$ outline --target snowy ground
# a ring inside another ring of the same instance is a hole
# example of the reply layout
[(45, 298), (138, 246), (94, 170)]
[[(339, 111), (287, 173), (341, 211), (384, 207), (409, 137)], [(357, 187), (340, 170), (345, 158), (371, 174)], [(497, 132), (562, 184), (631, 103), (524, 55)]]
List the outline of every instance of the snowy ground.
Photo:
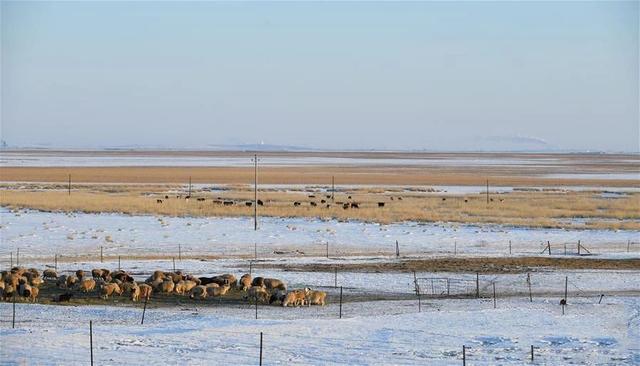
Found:
[(183, 254), (240, 255), (253, 254), (256, 242), (259, 256), (273, 256), (274, 251), (292, 252), (299, 255), (325, 255), (327, 242), (331, 255), (365, 254), (370, 255), (389, 254), (395, 252), (395, 240), (399, 242), (402, 254), (445, 255), (457, 254), (486, 256), (508, 254), (511, 240), (513, 255), (538, 255), (550, 240), (554, 254), (563, 254), (565, 243), (570, 254), (575, 252), (578, 240), (593, 253), (620, 256), (640, 256), (640, 246), (634, 243), (627, 253), (627, 243), (640, 241), (639, 231), (539, 229), (491, 225), (429, 224), (406, 222), (386, 225), (374, 223), (300, 218), (260, 218), (259, 230), (254, 232), (252, 219), (244, 217), (233, 218), (215, 217), (208, 218), (137, 216), (117, 214), (97, 214), (26, 211), (12, 212), (5, 208), (0, 208), (0, 236), (2, 240), (1, 254), (3, 263), (7, 261), (11, 251), (15, 252), (20, 248), (22, 258), (50, 258), (54, 255), (98, 255), (102, 245), (105, 256), (130, 255), (177, 255), (179, 244)]
[[(265, 307), (260, 309), (258, 321), (252, 307), (213, 307), (147, 310), (144, 325), (140, 325), (141, 308), (99, 306), (71, 307), (18, 304), (16, 311), (16, 329), (11, 329), (11, 304), (0, 304), (1, 359), (3, 364), (88, 364), (90, 356), (89, 343), (89, 320), (93, 321), (94, 360), (99, 365), (134, 364), (181, 364), (198, 365), (232, 363), (241, 365), (258, 363), (260, 335), (263, 331), (264, 364), (358, 364), (461, 364), (463, 344), (467, 347), (466, 356), (469, 364), (499, 364), (520, 365), (530, 360), (530, 346), (534, 345), (534, 364), (565, 365), (636, 365), (640, 363), (640, 301), (638, 297), (610, 297), (600, 304), (592, 298), (572, 299), (563, 316), (556, 299), (536, 299), (531, 303), (523, 299), (500, 299), (495, 310), (491, 300), (445, 300), (423, 301), (420, 314), (414, 301), (348, 303), (343, 306), (344, 319), (338, 319), (339, 308), (335, 303), (325, 307), (297, 308)], [(332, 313), (333, 317), (313, 318), (317, 312)], [(294, 319), (282, 320), (284, 313), (293, 314)]]

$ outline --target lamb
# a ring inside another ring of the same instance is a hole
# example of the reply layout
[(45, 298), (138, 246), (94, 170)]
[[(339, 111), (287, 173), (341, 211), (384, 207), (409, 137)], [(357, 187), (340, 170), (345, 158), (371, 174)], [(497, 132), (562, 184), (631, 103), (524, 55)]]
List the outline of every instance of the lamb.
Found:
[(96, 281), (95, 280), (91, 278), (87, 278), (87, 279), (82, 280), (79, 285), (79, 290), (86, 293), (94, 290), (96, 285)]
[(327, 293), (323, 291), (321, 291), (309, 290), (306, 295), (306, 300), (308, 305), (317, 305), (324, 306)]
[(244, 274), (240, 279), (238, 286), (242, 291), (247, 291), (251, 286), (252, 282), (252, 278), (250, 274)]
[(43, 278), (46, 279), (57, 279), (58, 276), (56, 271), (52, 269), (45, 269), (43, 272)]
[(207, 287), (202, 285), (198, 285), (193, 288), (190, 293), (189, 298), (192, 299), (205, 299), (207, 296)]

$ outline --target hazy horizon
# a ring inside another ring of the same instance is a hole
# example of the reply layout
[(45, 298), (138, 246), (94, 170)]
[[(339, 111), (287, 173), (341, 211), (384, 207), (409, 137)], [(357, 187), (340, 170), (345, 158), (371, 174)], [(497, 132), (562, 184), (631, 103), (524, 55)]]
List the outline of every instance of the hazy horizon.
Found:
[(127, 147), (204, 148), (215, 145), (265, 144), (332, 150), (524, 151), (579, 151), (640, 152), (640, 139), (638, 2), (523, 2), (479, 3), (461, 2), (369, 3), (68, 2), (1, 2), (1, 139), (13, 147), (108, 148)]

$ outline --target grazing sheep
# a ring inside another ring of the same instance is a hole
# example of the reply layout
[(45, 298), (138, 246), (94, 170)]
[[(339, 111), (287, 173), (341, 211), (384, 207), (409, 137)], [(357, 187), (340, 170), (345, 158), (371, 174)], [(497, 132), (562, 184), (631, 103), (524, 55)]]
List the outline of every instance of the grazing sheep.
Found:
[(352, 202), (350, 205), (351, 208), (357, 208), (355, 209), (359, 208), (359, 204), (355, 202)]
[(191, 290), (189, 297), (191, 299), (205, 299), (207, 296), (207, 287), (202, 285), (198, 285)]
[(149, 300), (151, 296), (153, 290), (152, 287), (146, 284), (142, 284), (138, 286), (139, 290), (139, 298), (142, 298), (146, 300)]
[(225, 286), (211, 287), (206, 287), (207, 297), (212, 297), (223, 296), (227, 293), (231, 286), (227, 285), (223, 285)]
[(155, 270), (151, 277), (152, 281), (150, 282), (152, 282), (159, 279), (162, 280), (166, 279), (165, 278), (165, 274), (163, 271), (157, 270)]
[(66, 279), (66, 286), (67, 288), (71, 288), (78, 282), (78, 278), (74, 275), (68, 275)]
[(61, 276), (57, 278), (56, 285), (59, 288), (66, 288), (67, 275), (61, 275)]
[(306, 295), (304, 290), (294, 290), (288, 293), (287, 293), (283, 301), (282, 300), (282, 305), (283, 307), (304, 305), (305, 303), (305, 297)]
[(256, 286), (263, 287), (265, 286), (264, 282), (264, 278), (262, 277), (258, 277), (254, 278), (251, 284), (252, 286)]
[(15, 295), (17, 287), (10, 284), (6, 283), (4, 288), (2, 296), (5, 301), (9, 300), (11, 297)]
[(149, 285), (157, 292), (161, 292), (161, 287), (164, 282), (164, 280), (160, 279), (159, 279), (152, 281)]
[(273, 290), (277, 289), (286, 291), (286, 284), (282, 281), (277, 279), (269, 278), (264, 278), (264, 287), (268, 290)]
[(200, 279), (192, 275), (188, 275), (184, 276), (186, 281), (191, 281), (196, 283), (196, 285), (200, 285), (201, 283)]
[(134, 282), (134, 278), (125, 272), (124, 271), (120, 271), (112, 275), (112, 278), (123, 282)]
[(247, 291), (251, 286), (252, 282), (252, 278), (250, 274), (244, 274), (240, 279), (238, 286), (242, 291)]
[(174, 291), (178, 294), (179, 294), (183, 295), (187, 293), (196, 286), (197, 286), (197, 283), (193, 281), (188, 281), (182, 280), (175, 284)]
[(293, 207), (297, 207), (301, 205), (301, 203), (296, 201), (293, 205), (295, 206)]
[(43, 273), (42, 271), (42, 277), (45, 279), (54, 279), (58, 278), (58, 273), (52, 269), (45, 269)]
[(102, 278), (102, 275), (103, 273), (101, 269), (92, 269), (91, 273), (93, 278)]
[(137, 284), (134, 282), (124, 282), (121, 287), (123, 291), (123, 293), (131, 293), (133, 290), (134, 292), (134, 287), (137, 287)]
[(82, 280), (79, 285), (79, 290), (86, 293), (94, 290), (96, 286), (96, 282), (94, 279), (88, 278), (83, 280)]
[(105, 268), (101, 269), (102, 273), (102, 276), (101, 276), (104, 280), (109, 281), (111, 277), (111, 271), (108, 269), (103, 269)]
[(18, 294), (23, 297), (28, 298), (26, 297), (30, 297), (32, 289), (33, 288), (29, 285), (25, 283), (21, 283), (18, 288)]
[(309, 290), (306, 295), (306, 299), (308, 306), (313, 305), (317, 305), (324, 306), (327, 293), (323, 291), (321, 291)]
[(76, 277), (80, 280), (82, 280), (84, 276), (84, 274), (85, 274), (83, 270), (80, 269), (76, 271)]
[(344, 203), (342, 206), (344, 210), (345, 208), (345, 210), (349, 208), (349, 203)]
[(174, 291), (175, 285), (173, 281), (168, 279), (164, 281), (163, 281), (161, 285), (160, 286), (160, 291), (164, 293), (170, 293)]
[(33, 276), (38, 277), (40, 277), (40, 273), (39, 272), (36, 268), (29, 268), (27, 272), (33, 274)]
[(134, 303), (135, 302), (139, 301), (140, 297), (140, 287), (136, 285), (131, 288), (131, 299)]
[(252, 300), (256, 300), (260, 301), (264, 303), (268, 303), (269, 299), (269, 294), (265, 289), (264, 287), (260, 286), (252, 286), (248, 291), (247, 297), (246, 295), (244, 299), (248, 299), (250, 303)]
[(264, 204), (262, 200), (257, 200), (257, 204), (260, 206), (263, 206)]
[(101, 298), (106, 299), (114, 294), (121, 295), (122, 291), (118, 284), (114, 283), (108, 283), (103, 286), (102, 285), (101, 294)]
[(158, 199), (155, 201), (159, 204), (162, 204), (164, 202), (160, 199)]
[(234, 285), (236, 281), (236, 280), (235, 276), (230, 274), (223, 274), (223, 275), (211, 277), (200, 277), (201, 285), (205, 285), (213, 283), (219, 284), (217, 285), (221, 286), (227, 284), (231, 285), (233, 280)]
[(250, 207), (254, 204), (252, 202), (248, 201), (249, 202), (245, 202), (245, 205), (248, 207)]
[(29, 296), (27, 297), (29, 301), (34, 302), (36, 302), (37, 298), (39, 294), (39, 288), (35, 287), (32, 287)]
[(282, 290), (276, 290), (276, 291), (272, 293), (271, 298), (270, 296), (269, 304), (273, 304), (274, 302), (278, 302), (282, 303), (284, 300), (286, 296), (286, 291)]
[(378, 207), (384, 207), (385, 206), (385, 202), (378, 202)]
[(311, 201), (310, 204), (312, 207), (316, 207), (317, 205), (317, 203), (313, 201)]
[(235, 203), (232, 201), (224, 201), (223, 204), (225, 206), (231, 206)]

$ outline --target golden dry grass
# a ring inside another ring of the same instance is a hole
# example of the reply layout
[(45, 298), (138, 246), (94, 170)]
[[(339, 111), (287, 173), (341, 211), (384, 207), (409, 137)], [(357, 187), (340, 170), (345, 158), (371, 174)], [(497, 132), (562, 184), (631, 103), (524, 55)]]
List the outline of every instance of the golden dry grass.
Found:
[[(362, 189), (336, 193), (335, 202), (328, 208), (319, 201), (324, 199), (331, 203), (322, 193), (314, 193), (316, 198), (308, 198), (308, 192), (261, 191), (258, 196), (266, 205), (258, 207), (259, 216), (333, 218), (342, 220), (353, 219), (383, 223), (403, 221), (477, 223), (492, 223), (518, 226), (559, 228), (566, 227), (640, 230), (640, 194), (631, 194), (615, 199), (608, 199), (595, 192), (527, 191), (490, 195), (494, 200), (487, 205), (485, 195), (448, 196), (428, 195), (417, 192), (399, 192)], [(253, 200), (253, 192), (247, 187), (239, 186), (224, 192), (195, 192), (191, 200), (177, 199), (175, 193), (169, 193), (166, 186), (114, 186), (87, 186), (80, 190), (76, 190), (69, 196), (66, 191), (58, 190), (33, 191), (10, 189), (0, 190), (0, 205), (18, 208), (29, 208), (50, 211), (117, 212), (132, 214), (146, 214), (180, 216), (252, 216), (254, 208), (245, 206), (245, 202)], [(358, 209), (344, 209), (337, 202), (354, 202), (360, 204)], [(235, 201), (234, 206), (223, 206), (212, 201), (218, 199)], [(574, 218), (584, 219), (586, 224), (570, 223)], [(378, 208), (378, 202), (384, 202), (386, 207)], [(302, 204), (298, 207), (293, 206), (294, 200)], [(197, 201), (196, 197), (205, 198), (204, 202)], [(312, 207), (310, 201), (316, 202), (318, 206)], [(157, 203), (156, 199), (162, 199), (163, 203)]]

